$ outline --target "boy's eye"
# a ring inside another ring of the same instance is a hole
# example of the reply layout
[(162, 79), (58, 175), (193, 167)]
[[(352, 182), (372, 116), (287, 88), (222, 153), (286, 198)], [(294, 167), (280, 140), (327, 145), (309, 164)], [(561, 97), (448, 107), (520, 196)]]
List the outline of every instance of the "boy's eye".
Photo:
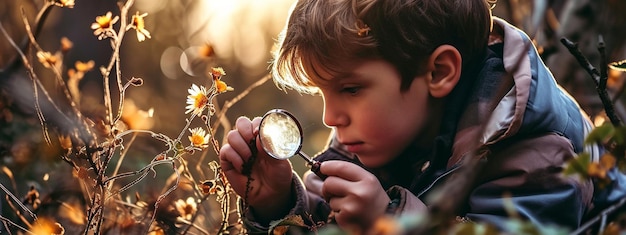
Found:
[(345, 92), (353, 95), (358, 93), (358, 92), (360, 89), (360, 87), (354, 86), (352, 87), (346, 87), (342, 88), (342, 92)]

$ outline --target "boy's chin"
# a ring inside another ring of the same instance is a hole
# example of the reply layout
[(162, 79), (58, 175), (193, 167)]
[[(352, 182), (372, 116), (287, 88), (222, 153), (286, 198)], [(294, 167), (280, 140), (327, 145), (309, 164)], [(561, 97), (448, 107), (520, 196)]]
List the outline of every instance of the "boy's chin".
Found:
[(378, 168), (383, 166), (390, 162), (389, 161), (389, 160), (379, 156), (367, 156), (357, 155), (357, 157), (361, 163), (362, 164), (367, 168)]

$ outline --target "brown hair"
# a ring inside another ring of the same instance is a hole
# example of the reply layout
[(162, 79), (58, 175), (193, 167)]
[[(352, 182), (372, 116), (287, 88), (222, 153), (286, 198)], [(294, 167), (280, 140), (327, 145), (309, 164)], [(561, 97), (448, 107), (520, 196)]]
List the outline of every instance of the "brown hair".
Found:
[(401, 90), (406, 90), (415, 76), (423, 70), (421, 65), (434, 49), (441, 45), (448, 44), (458, 48), (463, 59), (463, 70), (482, 61), (492, 23), (490, 5), (494, 0), (299, 0), (292, 8), (286, 27), (279, 36), (273, 62), (272, 72), (276, 84), (283, 88), (291, 88), (300, 92), (311, 93), (317, 91), (315, 83), (319, 81), (311, 65), (314, 63), (322, 66), (322, 69), (333, 72), (341, 72), (346, 63), (367, 59), (381, 58), (393, 64), (402, 76)]

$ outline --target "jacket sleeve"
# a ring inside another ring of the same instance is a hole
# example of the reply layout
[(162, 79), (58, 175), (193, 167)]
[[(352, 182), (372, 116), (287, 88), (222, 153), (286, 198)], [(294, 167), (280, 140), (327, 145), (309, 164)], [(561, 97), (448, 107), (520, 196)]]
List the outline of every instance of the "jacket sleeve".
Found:
[[(568, 139), (555, 133), (517, 140), (513, 144), (494, 147), (478, 183), (469, 196), (466, 217), (474, 221), (484, 221), (506, 230), (505, 221), (510, 219), (511, 213), (538, 225), (554, 225), (571, 229), (579, 226), (585, 212), (591, 201), (593, 191), (593, 187), (590, 181), (582, 181), (576, 178), (566, 177), (561, 174), (564, 164), (576, 155)], [(512, 211), (505, 209), (506, 199), (513, 205)]]

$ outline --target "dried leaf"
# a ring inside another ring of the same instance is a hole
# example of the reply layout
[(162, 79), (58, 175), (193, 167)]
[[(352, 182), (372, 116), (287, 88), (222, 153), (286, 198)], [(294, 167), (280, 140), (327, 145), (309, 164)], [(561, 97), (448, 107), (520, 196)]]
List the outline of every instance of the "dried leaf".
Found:
[(616, 127), (613, 133), (612, 132), (612, 137), (616, 144), (622, 145), (626, 144), (626, 127), (620, 126), (621, 127)]
[[(268, 231), (273, 231), (277, 229), (278, 234), (281, 234), (282, 231), (286, 232), (286, 227), (290, 225), (298, 226), (303, 227), (308, 227), (304, 222), (301, 216), (297, 215), (291, 215), (279, 220), (273, 221), (270, 224), (270, 230)], [(273, 234), (273, 232), (272, 232), (268, 234)]]
[(610, 153), (607, 153), (602, 156), (600, 160), (600, 165), (605, 169), (608, 171), (610, 169), (615, 166), (616, 162), (616, 158)]

